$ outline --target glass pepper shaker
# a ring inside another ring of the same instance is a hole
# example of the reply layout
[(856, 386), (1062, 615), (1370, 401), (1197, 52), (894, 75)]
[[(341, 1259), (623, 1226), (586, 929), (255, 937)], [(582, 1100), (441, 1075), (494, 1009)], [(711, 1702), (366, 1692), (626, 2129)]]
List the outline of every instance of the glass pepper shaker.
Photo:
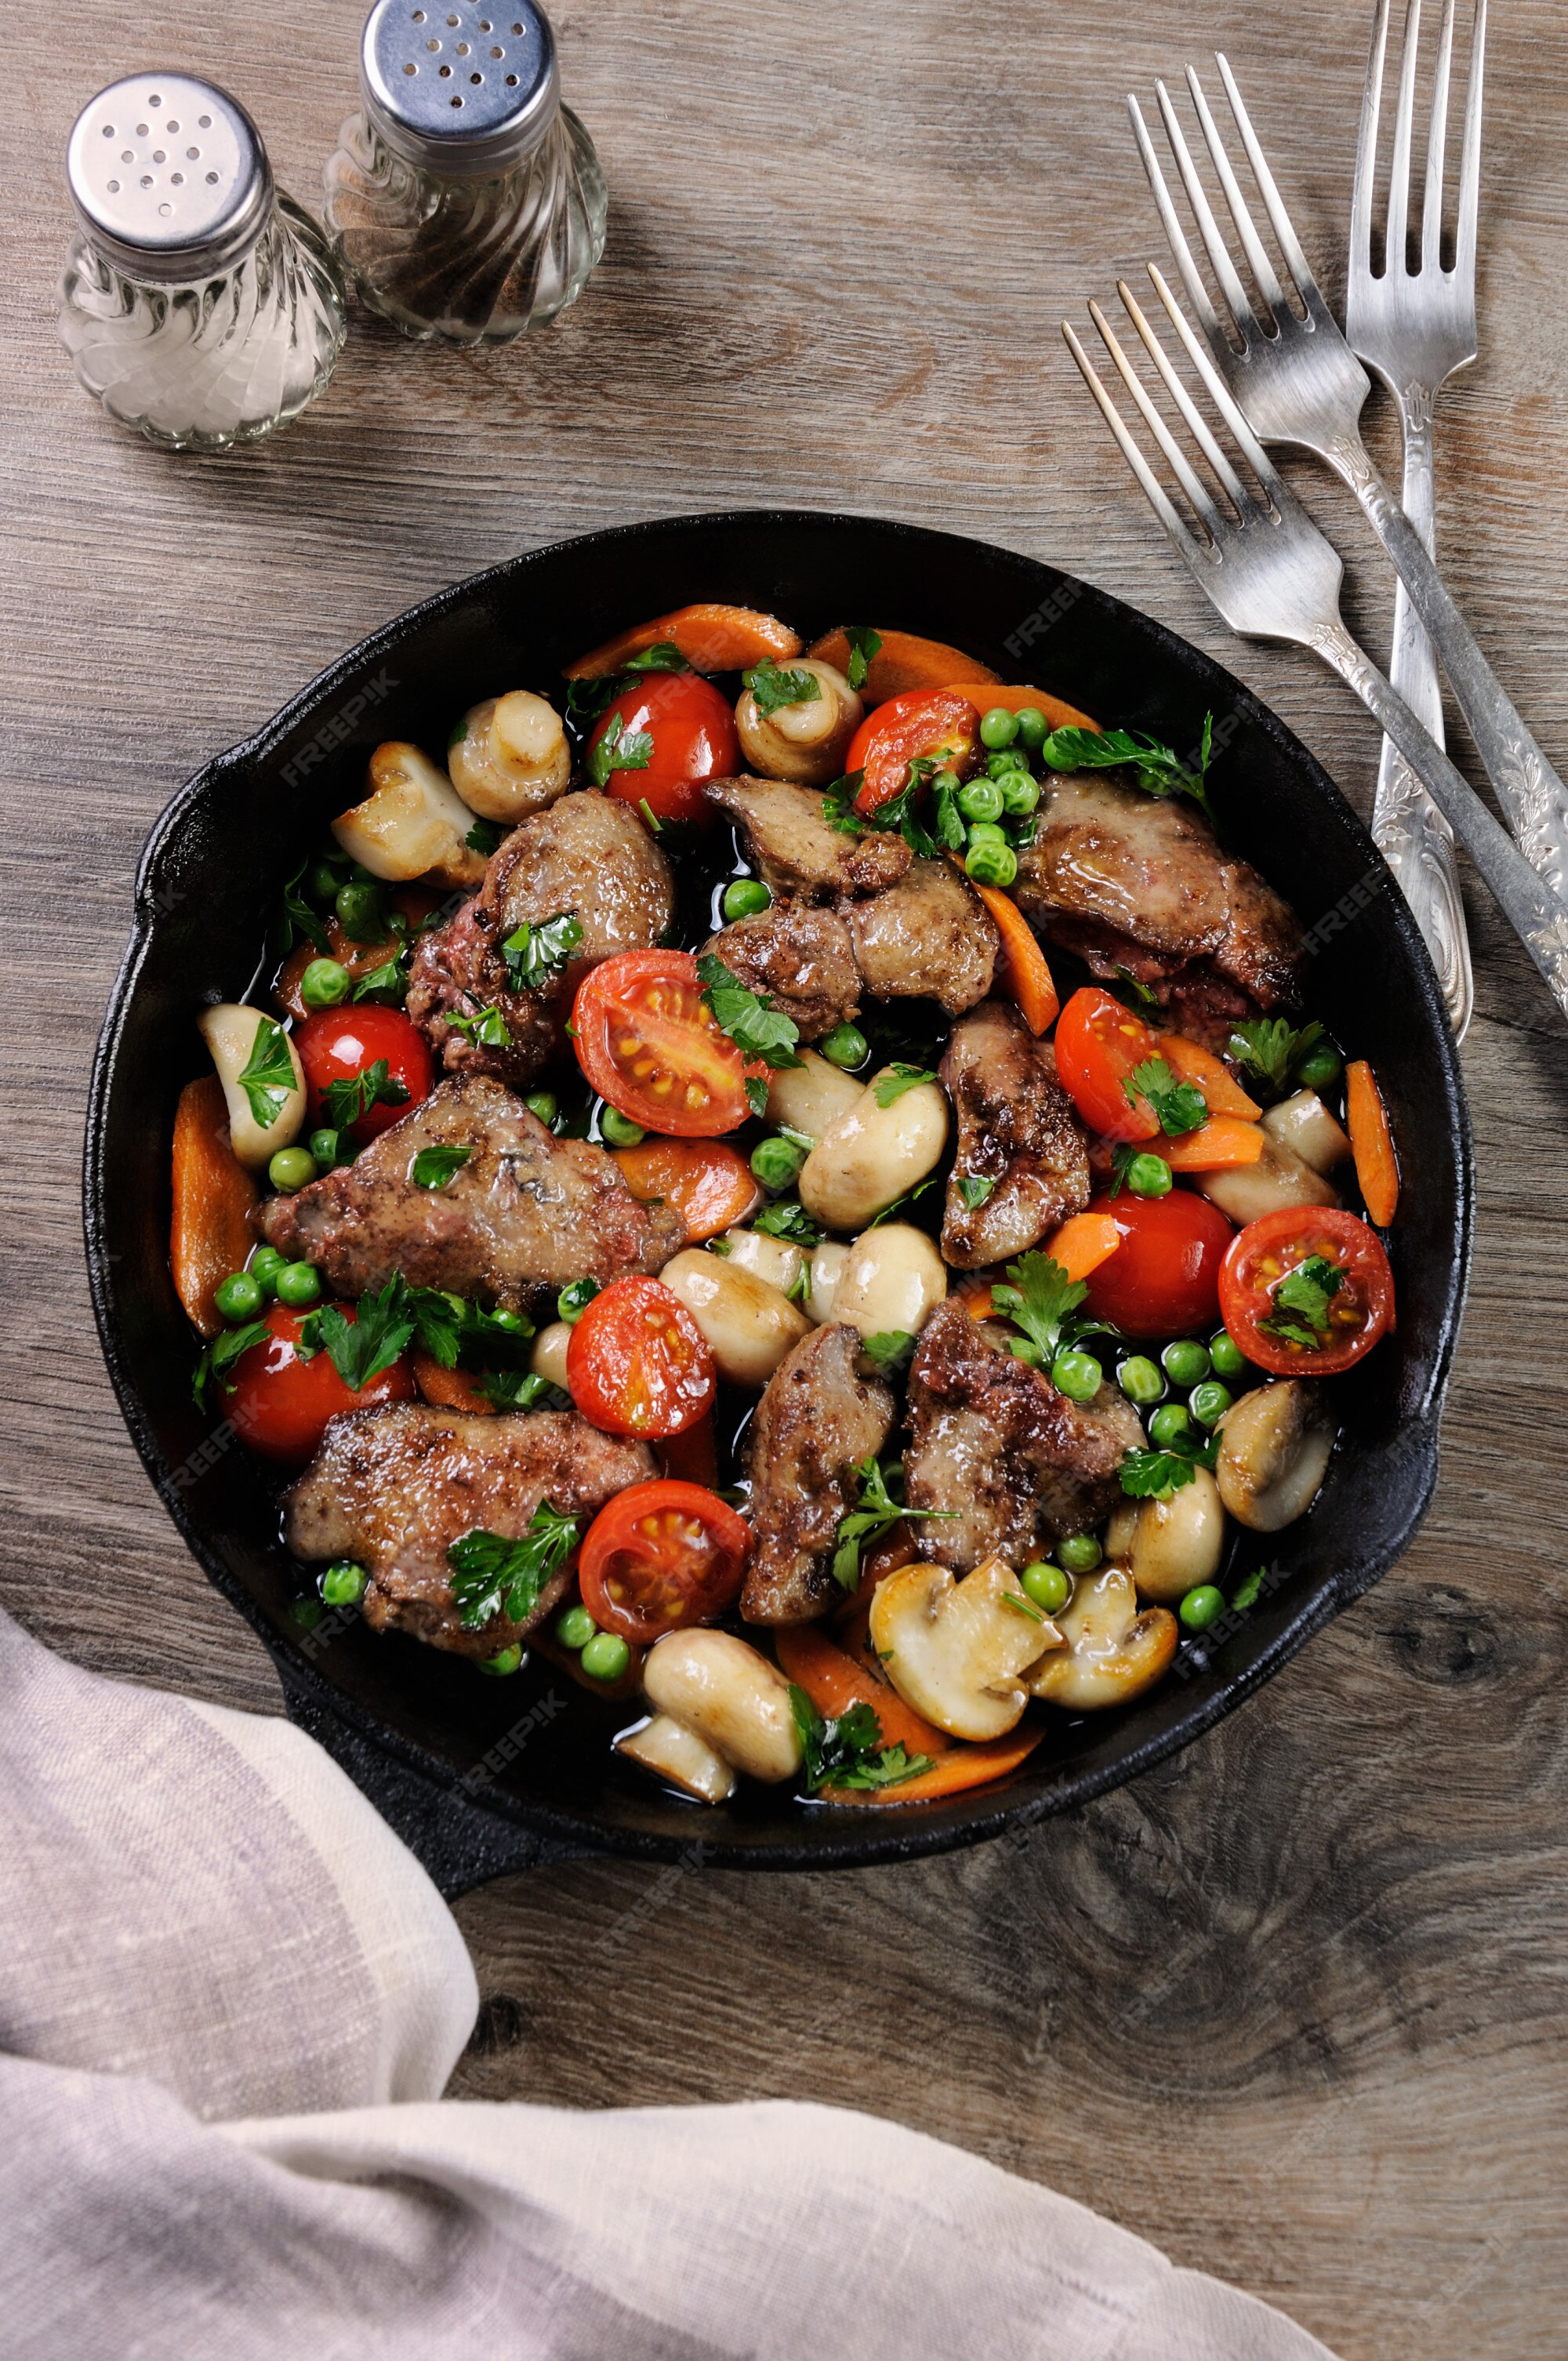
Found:
[(276, 188), (265, 148), (246, 109), (215, 86), (177, 73), (136, 74), (104, 90), (80, 115), (68, 144), (68, 182), (80, 226), (61, 284), (59, 328), (81, 382), (117, 422), (171, 449), (214, 450), (258, 439), (298, 414), (328, 382), (345, 334), (345, 290), (339, 269), (317, 224)]
[(503, 344), (551, 319), (578, 296), (603, 251), (609, 198), (592, 139), (561, 99), (554, 38), (548, 20), (532, 0), (377, 0), (366, 22), (361, 49), (362, 111), (346, 122), (326, 173), (326, 218), (337, 249), (368, 304), (412, 337), (469, 346)]

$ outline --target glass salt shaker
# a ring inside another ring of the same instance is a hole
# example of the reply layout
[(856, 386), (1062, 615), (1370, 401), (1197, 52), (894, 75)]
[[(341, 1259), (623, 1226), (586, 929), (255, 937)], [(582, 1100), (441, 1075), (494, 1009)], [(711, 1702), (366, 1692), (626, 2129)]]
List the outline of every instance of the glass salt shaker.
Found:
[(299, 413), (326, 386), (346, 332), (342, 274), (319, 226), (276, 187), (262, 140), (246, 110), (217, 87), (182, 75), (155, 72), (128, 78), (104, 90), (79, 116), (68, 145), (68, 186), (80, 225), (61, 285), (59, 327), (80, 381), (117, 422), (171, 449), (213, 450), (259, 438)]
[(412, 337), (469, 346), (503, 344), (547, 322), (578, 296), (603, 251), (609, 198), (592, 139), (561, 99), (554, 38), (548, 20), (532, 0), (377, 0), (366, 23), (361, 48), (362, 111), (346, 122), (326, 173), (326, 218), (337, 248), (368, 304)]

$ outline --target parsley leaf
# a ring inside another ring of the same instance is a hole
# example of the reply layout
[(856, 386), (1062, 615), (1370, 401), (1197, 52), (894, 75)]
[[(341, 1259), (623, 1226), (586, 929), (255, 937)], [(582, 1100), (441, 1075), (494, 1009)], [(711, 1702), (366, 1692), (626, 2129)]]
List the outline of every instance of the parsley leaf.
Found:
[(795, 1049), (800, 1036), (795, 1023), (768, 998), (747, 988), (717, 955), (708, 952), (697, 960), (696, 970), (704, 1000), (719, 1027), (734, 1041), (749, 1060), (761, 1060), (775, 1071), (801, 1066), (802, 1061)]
[(549, 1397), (555, 1397), (560, 1391), (548, 1379), (536, 1372), (513, 1369), (488, 1372), (480, 1380), (479, 1392), (501, 1411), (529, 1411)]
[(388, 1000), (400, 1002), (406, 994), (408, 976), (409, 948), (405, 945), (400, 948), (389, 961), (363, 976), (356, 984), (353, 995), (355, 1003), (384, 995)]
[(713, 1236), (705, 1241), (705, 1250), (722, 1258), (729, 1258), (733, 1253), (733, 1246), (729, 1239), (720, 1236)]
[(910, 1332), (893, 1331), (878, 1334), (863, 1340), (862, 1350), (883, 1375), (892, 1376), (900, 1372), (913, 1355), (916, 1340)]
[(292, 1057), (283, 1027), (271, 1018), (261, 1016), (247, 1060), (238, 1078), (257, 1124), (264, 1129), (273, 1126), (297, 1086)]
[(534, 1610), (546, 1584), (578, 1542), (580, 1520), (558, 1514), (546, 1499), (536, 1506), (526, 1535), (514, 1541), (479, 1527), (447, 1547), (452, 1589), (464, 1630), (481, 1629), (499, 1613), (513, 1623), (524, 1621)]
[(768, 1098), (768, 1083), (761, 1077), (748, 1076), (745, 1081), (745, 1093), (751, 1113), (759, 1117), (766, 1116)]
[(1080, 728), (1060, 728), (1047, 737), (1039, 752), (1042, 770), (1065, 774), (1089, 768), (1132, 766), (1139, 788), (1160, 798), (1187, 794), (1213, 824), (1206, 781), (1212, 755), (1212, 715), (1205, 718), (1197, 773), (1190, 772), (1169, 747), (1144, 732), (1118, 730), (1096, 732)]
[(802, 1744), (807, 1792), (815, 1795), (827, 1784), (863, 1791), (898, 1784), (933, 1767), (931, 1758), (922, 1755), (910, 1757), (902, 1744), (886, 1747), (875, 1708), (862, 1701), (834, 1719), (826, 1719), (804, 1690), (791, 1684), (790, 1705)]
[(1314, 1255), (1291, 1269), (1273, 1290), (1274, 1311), (1258, 1324), (1263, 1330), (1310, 1350), (1321, 1349), (1330, 1337), (1330, 1305), (1345, 1283), (1349, 1271), (1322, 1257)]
[(1130, 1105), (1135, 1105), (1140, 1097), (1146, 1101), (1167, 1136), (1179, 1137), (1199, 1128), (1208, 1118), (1208, 1107), (1201, 1091), (1191, 1082), (1179, 1082), (1164, 1059), (1155, 1057), (1144, 1060), (1124, 1082), (1124, 1091)]
[(898, 1061), (875, 1085), (875, 1098), (880, 1108), (888, 1108), (909, 1091), (921, 1084), (936, 1082), (938, 1077), (935, 1071)]
[(949, 1518), (959, 1512), (911, 1510), (894, 1493), (903, 1494), (903, 1468), (896, 1462), (884, 1467), (873, 1455), (852, 1469), (860, 1486), (858, 1507), (840, 1519), (832, 1566), (833, 1578), (849, 1592), (859, 1587), (862, 1552), (902, 1519)]
[(593, 783), (602, 790), (615, 771), (644, 769), (650, 764), (653, 750), (653, 737), (645, 730), (627, 731), (623, 716), (617, 715), (609, 727), (593, 748), (588, 765)]
[(1277, 1096), (1286, 1095), (1295, 1069), (1323, 1037), (1323, 1027), (1316, 1020), (1297, 1030), (1285, 1018), (1260, 1018), (1238, 1023), (1232, 1030), (1228, 1046), (1231, 1058)]
[(858, 691), (864, 686), (870, 664), (881, 651), (883, 644), (882, 635), (872, 628), (861, 626), (847, 626), (844, 634), (850, 647), (850, 654), (846, 671), (846, 677), (851, 688)]
[(928, 781), (943, 766), (939, 757), (923, 756), (911, 759), (907, 781), (898, 794), (879, 805), (872, 817), (874, 827), (883, 832), (899, 832), (918, 858), (936, 858), (939, 850), (938, 844), (918, 818), (918, 801)]
[(767, 1206), (751, 1217), (750, 1226), (754, 1230), (810, 1247), (819, 1243), (825, 1233), (796, 1198), (783, 1198)]
[(821, 805), (822, 816), (828, 826), (839, 832), (860, 835), (869, 832), (870, 823), (862, 819), (854, 809), (855, 799), (863, 783), (863, 770), (843, 774), (825, 790)]
[(1218, 1457), (1219, 1437), (1213, 1434), (1202, 1440), (1178, 1434), (1168, 1448), (1161, 1450), (1128, 1450), (1123, 1460), (1119, 1476), (1124, 1493), (1134, 1498), (1166, 1498), (1193, 1480), (1196, 1467), (1212, 1468)]
[(1267, 1568), (1258, 1567), (1243, 1581), (1230, 1602), (1232, 1611), (1243, 1612), (1254, 1606), (1262, 1591)]
[(388, 1060), (379, 1058), (356, 1076), (328, 1083), (322, 1098), (328, 1127), (345, 1130), (378, 1104), (399, 1105), (407, 1102), (410, 1094), (407, 1085), (390, 1076)]
[(765, 718), (786, 706), (809, 704), (821, 698), (821, 685), (817, 675), (807, 670), (782, 668), (767, 658), (742, 673), (742, 684), (752, 695), (760, 715)]
[(331, 956), (331, 943), (324, 925), (302, 892), (302, 882), (312, 862), (308, 854), (286, 883), (283, 890), (281, 920), (280, 928), (280, 949), (287, 954), (300, 939), (308, 939), (320, 956)]
[(956, 1176), (956, 1186), (961, 1202), (968, 1210), (975, 1211), (986, 1202), (997, 1185), (995, 1180), (990, 1177), (976, 1175)]
[(469, 1159), (473, 1150), (467, 1146), (431, 1146), (419, 1150), (413, 1160), (411, 1175), (414, 1185), (424, 1190), (435, 1190), (447, 1184)]
[(353, 1321), (340, 1305), (329, 1304), (305, 1320), (301, 1339), (306, 1358), (324, 1348), (343, 1382), (353, 1391), (361, 1391), (374, 1378), (391, 1367), (412, 1339), (418, 1323), (409, 1303), (410, 1291), (400, 1274), (394, 1272), (381, 1290), (361, 1297)]
[(936, 787), (933, 818), (934, 832), (939, 843), (949, 850), (960, 851), (967, 842), (967, 829), (957, 803), (957, 790), (947, 779), (945, 774), (938, 774), (938, 783)]
[(476, 819), (464, 839), (466, 847), (488, 859), (498, 850), (506, 832), (498, 823), (479, 817)]
[(895, 1200), (875, 1215), (867, 1226), (872, 1228), (883, 1225), (898, 1215), (905, 1213), (933, 1190), (942, 1185), (944, 1176), (938, 1171), (931, 1175), (905, 1195)]
[(1047, 1254), (1034, 1250), (1006, 1268), (1009, 1285), (992, 1286), (992, 1305), (1022, 1327), (1043, 1360), (1049, 1363), (1061, 1345), (1072, 1342), (1084, 1327), (1070, 1317), (1088, 1296), (1087, 1283), (1070, 1279), (1066, 1270)]
[(1115, 971), (1117, 981), (1107, 984), (1105, 988), (1125, 1005), (1135, 1010), (1142, 1006), (1158, 1006), (1158, 997), (1153, 987), (1138, 979), (1124, 966), (1118, 964)]
[(538, 991), (555, 981), (564, 970), (572, 953), (584, 940), (584, 930), (576, 911), (560, 911), (547, 920), (535, 923), (524, 921), (501, 944), (510, 990), (517, 993)]
[(204, 1410), (211, 1406), (211, 1389), (214, 1382), (221, 1382), (225, 1391), (233, 1391), (236, 1379), (233, 1373), (238, 1361), (253, 1345), (269, 1341), (271, 1332), (266, 1321), (256, 1321), (240, 1327), (226, 1330), (202, 1353), (192, 1378), (192, 1395), (197, 1406)]
[(465, 1036), (477, 1046), (501, 1049), (510, 1046), (512, 1038), (510, 1027), (501, 1010), (493, 1004), (468, 1016), (448, 1015), (447, 1020), (450, 1029)]

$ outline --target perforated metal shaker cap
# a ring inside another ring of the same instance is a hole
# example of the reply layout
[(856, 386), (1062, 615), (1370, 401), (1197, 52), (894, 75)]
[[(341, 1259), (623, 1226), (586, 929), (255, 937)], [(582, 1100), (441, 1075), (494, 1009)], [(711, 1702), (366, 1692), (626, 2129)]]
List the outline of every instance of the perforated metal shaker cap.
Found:
[(367, 112), (389, 146), (406, 159), (439, 174), (475, 176), (503, 172), (521, 162), (542, 140), (558, 111), (559, 82), (554, 39), (549, 21), (532, 0), (376, 0), (365, 27), (361, 54), (361, 81)]
[(176, 281), (214, 275), (241, 259), (271, 216), (275, 188), (269, 162), (255, 124), (239, 103), (214, 85), (175, 72), (137, 74), (105, 88), (82, 111), (68, 143), (67, 171), (71, 200), (86, 234), (100, 249), (135, 276)]

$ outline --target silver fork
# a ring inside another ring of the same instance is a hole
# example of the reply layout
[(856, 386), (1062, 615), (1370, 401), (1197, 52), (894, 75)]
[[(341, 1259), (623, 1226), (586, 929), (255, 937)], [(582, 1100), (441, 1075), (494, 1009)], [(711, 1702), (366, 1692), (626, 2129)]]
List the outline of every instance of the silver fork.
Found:
[[(1146, 428), (1178, 481), (1198, 529), (1188, 524), (1152, 468), (1070, 324), (1063, 323), (1068, 344), (1124, 455), (1177, 549), (1224, 620), (1244, 637), (1293, 642), (1311, 649), (1350, 685), (1394, 740), (1463, 843), (1542, 975), (1558, 1006), (1568, 1015), (1568, 906), (1549, 888), (1409, 708), (1348, 633), (1339, 611), (1343, 568), (1339, 556), (1292, 496), (1190, 326), (1163, 275), (1151, 264), (1150, 277), (1187, 354), (1253, 480), (1250, 486), (1219, 441), (1125, 282), (1117, 288), (1129, 316), (1192, 442), (1185, 450), (1161, 415), (1098, 304), (1090, 313)], [(1218, 500), (1191, 462), (1194, 445), (1223, 497)]]
[(1234, 330), (1228, 330), (1209, 299), (1135, 98), (1128, 99), (1135, 132), (1178, 269), (1216, 365), (1257, 437), (1264, 443), (1300, 445), (1326, 461), (1355, 493), (1402, 579), (1452, 685), (1508, 819), (1528, 859), (1559, 896), (1568, 891), (1568, 791), (1502, 689), (1415, 530), (1365, 451), (1358, 423), (1371, 383), (1332, 319), (1298, 240), (1224, 56), (1216, 59), (1234, 121), (1274, 233), (1302, 304), (1302, 317), (1291, 306), (1256, 228), (1196, 73), (1189, 67), (1187, 77), (1205, 143), (1267, 321), (1258, 318), (1228, 250), (1164, 84), (1157, 85), (1160, 112), (1185, 191)]
[[(1433, 413), (1437, 393), (1448, 377), (1475, 359), (1477, 346), (1475, 266), (1486, 0), (1475, 0), (1463, 139), (1453, 269), (1442, 269), (1442, 235), (1455, 0), (1442, 0), (1424, 177), (1419, 271), (1409, 269), (1407, 239), (1421, 0), (1408, 0), (1394, 132), (1383, 273), (1373, 273), (1372, 235), (1382, 90), (1387, 58), (1391, 0), (1378, 0), (1365, 90), (1353, 203), (1345, 324), (1348, 345), (1384, 380), (1397, 402), (1403, 432), (1402, 507), (1430, 554), (1435, 555)], [(1452, 836), (1391, 741), (1384, 739), (1371, 830), (1406, 895), (1431, 950), (1456, 1036), (1463, 1039), (1473, 1009), (1473, 979)], [(1389, 678), (1440, 745), (1444, 742), (1441, 686), (1431, 644), (1399, 583)]]

